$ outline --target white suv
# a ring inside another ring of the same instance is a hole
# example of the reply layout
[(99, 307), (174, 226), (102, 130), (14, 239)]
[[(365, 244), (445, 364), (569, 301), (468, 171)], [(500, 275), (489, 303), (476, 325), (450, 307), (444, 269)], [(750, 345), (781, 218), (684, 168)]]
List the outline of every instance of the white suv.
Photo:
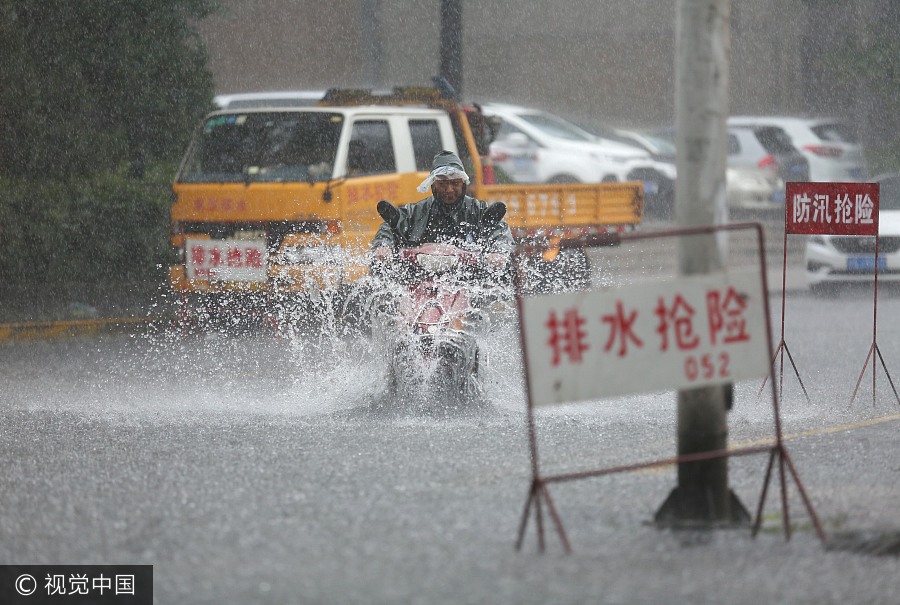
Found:
[(849, 124), (837, 119), (827, 118), (772, 117), (764, 116), (733, 116), (728, 119), (728, 126), (733, 127), (766, 127), (779, 129), (785, 133), (792, 143), (806, 158), (809, 164), (809, 180), (817, 182), (853, 182), (866, 180), (867, 174), (863, 149), (858, 143), (852, 128)]

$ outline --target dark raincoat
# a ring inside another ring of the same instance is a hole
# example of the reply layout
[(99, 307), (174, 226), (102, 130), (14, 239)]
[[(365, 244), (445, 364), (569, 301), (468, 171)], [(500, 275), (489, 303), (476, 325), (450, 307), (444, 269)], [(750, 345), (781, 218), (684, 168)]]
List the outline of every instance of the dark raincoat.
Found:
[(386, 222), (382, 223), (372, 242), (372, 249), (383, 246), (398, 247), (414, 247), (424, 243), (450, 243), (456, 245), (474, 244), (480, 246), (487, 252), (509, 253), (513, 248), (513, 238), (509, 227), (504, 220), (488, 230), (482, 226), (482, 218), (487, 207), (487, 203), (465, 194), (460, 201), (452, 205), (445, 205), (432, 196), (415, 203), (399, 207), (400, 217), (397, 227), (398, 237)]

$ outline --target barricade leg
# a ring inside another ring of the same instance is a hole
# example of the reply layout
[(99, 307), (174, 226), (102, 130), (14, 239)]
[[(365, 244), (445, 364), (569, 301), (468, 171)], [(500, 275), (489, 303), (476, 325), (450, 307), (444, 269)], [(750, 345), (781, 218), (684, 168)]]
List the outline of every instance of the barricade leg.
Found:
[(759, 502), (757, 508), (756, 518), (751, 533), (752, 537), (756, 536), (761, 527), (765, 500), (766, 499), (775, 457), (776, 450), (774, 447), (770, 452), (770, 453)]
[(875, 348), (876, 352), (884, 370), (887, 378), (897, 401), (900, 406), (900, 397), (891, 377), (879, 348), (876, 343)]
[(790, 540), (791, 536), (790, 520), (787, 497), (787, 477), (789, 473), (797, 487), (800, 496), (818, 536), (823, 543), (827, 542), (827, 538), (823, 528), (790, 457), (783, 445), (775, 445), (771, 449), (761, 494), (757, 509), (756, 516), (752, 529), (751, 536), (755, 538), (761, 528), (763, 517), (764, 506), (775, 462), (777, 455), (779, 468), (779, 481), (781, 485), (782, 515), (782, 522), (786, 540)]
[(534, 509), (539, 553), (543, 553), (546, 549), (544, 531), (543, 513), (541, 503), (541, 499), (545, 501), (547, 509), (566, 554), (570, 554), (572, 550), (566, 533), (546, 485), (542, 479), (534, 478), (532, 482), (519, 527), (518, 537), (516, 543), (516, 550), (521, 550), (528, 523), (529, 516), (533, 503)]
[(784, 458), (785, 454), (783, 448), (778, 447), (779, 480), (781, 487), (782, 511), (782, 523), (786, 541), (790, 541), (791, 533), (789, 508)]
[(518, 535), (515, 548), (517, 550), (521, 550), (527, 525), (528, 519), (532, 504), (536, 498), (536, 481), (533, 480), (531, 484), (523, 513), (520, 521)]
[[(855, 399), (860, 385), (867, 367), (871, 358), (876, 345), (874, 339), (868, 352), (850, 401), (851, 406)], [(875, 402), (875, 391), (874, 376), (877, 369), (873, 362), (873, 407)]]
[[(786, 353), (803, 392), (808, 404), (811, 403), (808, 393), (803, 382), (796, 364), (785, 341), (781, 340), (772, 359), (771, 365), (774, 365), (780, 354), (781, 358), (779, 377), (779, 395), (783, 395), (784, 354)], [(759, 398), (768, 380), (768, 376), (766, 376), (763, 381), (758, 391), (757, 398)]]
[(827, 542), (827, 538), (816, 513), (809, 498), (790, 457), (786, 450), (782, 450), (781, 454), (785, 461), (792, 476), (809, 515), (811, 519), (818, 536), (823, 543)]

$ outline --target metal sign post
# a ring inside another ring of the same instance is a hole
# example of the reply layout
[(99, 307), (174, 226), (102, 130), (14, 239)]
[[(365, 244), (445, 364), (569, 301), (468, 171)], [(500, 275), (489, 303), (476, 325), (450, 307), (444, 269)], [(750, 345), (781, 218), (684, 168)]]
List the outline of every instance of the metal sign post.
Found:
[[(787, 249), (788, 221), (788, 206), (786, 203), (785, 226), (785, 230), (783, 244), (782, 290), (781, 315), (781, 334), (780, 341), (771, 362), (774, 365), (780, 354), (779, 377), (779, 385), (778, 390), (779, 394), (783, 394), (784, 360), (785, 353), (787, 354), (792, 367), (800, 385), (807, 402), (810, 403), (810, 399), (795, 362), (791, 354), (784, 337), (785, 329), (786, 274)], [(757, 398), (760, 396), (768, 379), (768, 375), (763, 381), (757, 394)]]

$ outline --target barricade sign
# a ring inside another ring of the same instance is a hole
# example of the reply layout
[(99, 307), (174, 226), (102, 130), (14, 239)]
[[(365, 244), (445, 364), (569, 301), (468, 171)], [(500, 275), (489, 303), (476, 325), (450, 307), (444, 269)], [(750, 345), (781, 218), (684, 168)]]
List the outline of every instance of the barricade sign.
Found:
[[(197, 237), (185, 237), (185, 277), (191, 280), (207, 280), (211, 292), (218, 292), (219, 288), (230, 282), (238, 282), (243, 285), (234, 291), (247, 292), (256, 287), (263, 287), (268, 280), (267, 247), (264, 236), (255, 233), (250, 237), (237, 237), (225, 239), (213, 239)], [(206, 309), (199, 313), (194, 308), (187, 289), (181, 289), (181, 304), (178, 317), (182, 332), (186, 333), (206, 318), (227, 314), (238, 316), (262, 315), (274, 332), (275, 326), (270, 304), (261, 309), (242, 303), (239, 296), (223, 297), (229, 302)], [(270, 289), (265, 289), (265, 295), (268, 299), (271, 295)]]
[[(684, 464), (768, 452), (769, 460), (752, 530), (754, 537), (761, 527), (764, 504), (773, 473), (779, 473), (783, 528), (787, 540), (791, 533), (787, 497), (787, 475), (792, 477), (820, 540), (826, 541), (825, 534), (783, 442), (777, 392), (772, 384), (773, 444), (701, 452), (607, 468), (547, 475), (542, 473), (537, 450), (537, 428), (534, 407), (585, 401), (624, 394), (703, 387), (768, 376), (772, 370), (772, 341), (767, 294), (762, 226), (755, 223), (620, 234), (603, 234), (561, 241), (560, 248), (585, 248), (593, 246), (614, 246), (630, 240), (710, 235), (723, 231), (754, 230), (759, 268), (721, 271), (627, 285), (616, 288), (529, 296), (522, 295), (523, 272), (516, 272), (517, 303), (528, 400), (527, 418), (531, 455), (532, 477), (515, 547), (520, 550), (530, 517), (534, 513), (539, 551), (544, 551), (544, 510), (548, 512), (566, 553), (572, 549), (548, 487), (552, 484), (673, 464)], [(531, 247), (518, 249), (517, 254), (536, 251)]]
[(531, 297), (522, 300), (521, 317), (532, 403), (536, 406), (578, 401), (625, 394), (705, 386), (764, 377), (768, 371), (768, 352), (765, 334), (764, 303), (759, 270), (697, 276), (633, 285), (613, 291), (593, 291)]
[[(780, 357), (779, 390), (783, 387), (784, 355), (787, 354), (807, 401), (809, 397), (784, 337), (785, 327), (785, 315), (787, 252), (787, 238), (788, 234), (851, 236), (866, 236), (875, 238), (874, 253), (871, 257), (860, 255), (848, 259), (847, 271), (871, 271), (873, 275), (873, 340), (851, 398), (851, 404), (855, 399), (868, 364), (872, 360), (872, 392), (874, 406), (876, 393), (876, 367), (874, 356), (878, 356), (898, 403), (900, 399), (877, 343), (877, 320), (878, 272), (885, 267), (884, 259), (879, 256), (879, 207), (880, 187), (879, 183), (844, 182), (830, 183), (808, 182), (788, 182), (786, 188), (781, 329), (781, 338), (772, 360), (772, 365)], [(765, 386), (765, 379), (760, 388), (760, 394)]]
[(185, 243), (186, 253), (186, 276), (190, 279), (208, 279), (224, 281), (248, 281), (265, 282), (267, 278), (266, 269), (266, 257), (267, 253), (265, 240), (245, 240), (235, 239), (217, 240), (188, 238)]
[(786, 186), (786, 198), (785, 233), (796, 234), (861, 235), (878, 236), (878, 211), (879, 185), (875, 183), (842, 183), (788, 182)]

